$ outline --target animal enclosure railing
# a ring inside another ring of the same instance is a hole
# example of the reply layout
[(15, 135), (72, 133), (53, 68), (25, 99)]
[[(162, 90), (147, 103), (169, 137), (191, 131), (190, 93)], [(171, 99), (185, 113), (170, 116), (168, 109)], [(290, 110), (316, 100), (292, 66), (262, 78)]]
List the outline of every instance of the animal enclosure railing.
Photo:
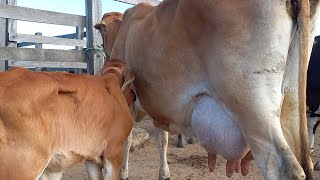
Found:
[[(2, 61), (1, 67), (14, 65), (21, 66), (50, 67), (62, 67), (85, 68), (87, 69), (88, 73), (93, 74), (99, 70), (104, 61), (103, 56), (95, 53), (96, 45), (101, 44), (101, 38), (99, 32), (94, 29), (94, 24), (100, 21), (102, 15), (101, 0), (86, 0), (86, 16), (83, 16), (36, 9), (16, 6), (17, 2), (16, 0), (0, 0), (0, 61)], [(77, 32), (78, 33), (53, 37), (49, 37), (36, 35), (20, 34), (17, 33), (17, 20), (42, 23), (69, 26), (77, 27)], [(19, 48), (28, 45), (32, 45), (34, 44), (50, 44), (68, 46), (76, 46), (75, 50), (63, 50), (34, 48)], [(84, 33), (84, 27), (87, 31)], [(86, 40), (83, 39), (86, 34)], [(85, 50), (82, 49), (86, 46)]]
[[(0, 72), (11, 66), (36, 67), (74, 68), (87, 69), (88, 74), (96, 74), (102, 66), (104, 61), (104, 56), (97, 52), (97, 48), (96, 47), (102, 43), (99, 32), (93, 28), (95, 23), (99, 22), (102, 16), (102, 4), (101, 0), (85, 0), (86, 15), (85, 16), (62, 13), (16, 6), (18, 0), (0, 0)], [(42, 23), (68, 26), (72, 26), (77, 29), (77, 33), (52, 37), (24, 34), (17, 34), (17, 20)], [(41, 46), (41, 44), (48, 44), (68, 46), (75, 46), (75, 50), (63, 50), (34, 48), (20, 48), (25, 46), (36, 45)], [(141, 2), (147, 2), (153, 5), (157, 5), (161, 1), (153, 0), (114, 0), (121, 2), (131, 4), (137, 4)], [(87, 32), (83, 32), (85, 28)]]

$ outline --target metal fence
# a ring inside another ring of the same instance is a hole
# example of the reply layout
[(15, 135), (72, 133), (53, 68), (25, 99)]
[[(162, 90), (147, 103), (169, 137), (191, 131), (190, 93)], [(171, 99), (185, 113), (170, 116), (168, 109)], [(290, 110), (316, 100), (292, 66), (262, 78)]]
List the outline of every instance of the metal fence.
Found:
[[(18, 0), (0, 0), (0, 69), (4, 70), (11, 66), (38, 67), (61, 68), (75, 68), (86, 69), (89, 74), (95, 74), (100, 68), (104, 60), (103, 56), (96, 53), (95, 49), (97, 45), (101, 44), (101, 38), (99, 32), (94, 29), (94, 24), (100, 21), (102, 15), (101, 0), (85, 0), (86, 15), (84, 16), (42, 10), (16, 6)], [(76, 28), (77, 32), (74, 34), (70, 34), (53, 37), (40, 36), (40, 33), (34, 35), (22, 34), (17, 34), (17, 20), (50, 24), (72, 26)], [(68, 46), (76, 46), (73, 50), (41, 49), (41, 44), (50, 44)], [(28, 45), (36, 45), (38, 48), (20, 48)], [(87, 40), (83, 40), (85, 36)], [(83, 31), (85, 27), (86, 32)]]
[[(102, 41), (99, 32), (94, 29), (94, 24), (100, 21), (102, 14), (102, 4), (101, 0), (86, 0), (86, 14), (85, 16), (62, 13), (16, 6), (18, 0), (0, 0), (0, 71), (3, 71), (12, 66), (19, 66), (39, 69), (46, 68), (81, 69), (86, 71), (90, 74), (96, 74), (102, 66), (104, 61), (104, 56), (97, 52), (97, 45), (101, 45)], [(76, 33), (61, 35), (53, 37), (42, 36), (41, 32), (34, 34), (36, 35), (22, 34), (17, 34), (17, 20), (50, 24), (72, 26), (76, 28)], [(75, 48), (71, 50), (42, 49), (42, 44), (48, 44), (68, 46), (74, 46)], [(153, 0), (114, 0), (121, 2), (131, 4), (137, 4), (143, 2), (147, 2), (153, 5), (157, 5), (161, 1)], [(29, 45), (35, 45), (35, 48), (21, 48)], [(83, 32), (85, 28), (87, 32)]]

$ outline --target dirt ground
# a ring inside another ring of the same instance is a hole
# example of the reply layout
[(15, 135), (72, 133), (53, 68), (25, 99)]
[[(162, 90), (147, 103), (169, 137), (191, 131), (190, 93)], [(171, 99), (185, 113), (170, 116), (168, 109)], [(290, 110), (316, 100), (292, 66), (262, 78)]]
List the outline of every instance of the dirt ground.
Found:
[[(212, 173), (208, 171), (207, 162), (207, 156), (206, 151), (197, 144), (188, 145), (184, 148), (178, 148), (175, 146), (177, 141), (177, 135), (173, 134), (169, 134), (169, 142), (167, 156), (172, 180), (225, 180), (229, 179), (239, 180), (259, 180), (263, 178), (259, 170), (253, 161), (251, 164), (250, 172), (245, 178), (240, 174), (234, 174), (230, 179), (225, 175), (225, 160), (221, 158), (218, 159), (216, 169)], [(146, 129), (150, 134), (148, 142), (141, 148), (130, 153), (129, 166), (129, 176), (130, 180), (154, 180), (158, 179), (159, 163), (159, 154), (154, 140), (155, 130), (150, 119), (145, 121), (135, 124), (136, 127), (140, 127)], [(62, 180), (88, 180), (85, 170), (84, 165), (80, 165), (75, 167), (64, 173)], [(315, 144), (315, 149), (313, 155), (313, 160), (320, 160), (320, 133), (317, 133)], [(320, 179), (320, 172), (315, 172), (315, 180)]]

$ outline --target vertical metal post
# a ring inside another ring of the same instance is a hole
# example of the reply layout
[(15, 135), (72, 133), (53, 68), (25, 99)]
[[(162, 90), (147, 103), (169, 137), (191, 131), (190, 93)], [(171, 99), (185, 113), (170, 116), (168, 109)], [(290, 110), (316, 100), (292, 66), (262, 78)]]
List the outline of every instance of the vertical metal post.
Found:
[[(39, 48), (42, 49), (42, 43), (35, 43), (35, 48)], [(42, 33), (40, 32), (36, 32), (35, 35), (40, 36), (42, 36)]]
[[(37, 48), (41, 49), (42, 47), (42, 43), (35, 43), (35, 48)], [(41, 71), (42, 69), (42, 67), (35, 67), (35, 71)], [(36, 32), (35, 35), (40, 36), (42, 36), (42, 33), (40, 32)]]
[[(6, 41), (6, 46), (9, 47), (17, 47), (17, 42), (10, 42), (9, 40), (9, 36), (15, 36), (17, 33), (17, 20), (9, 19), (7, 19), (6, 22), (7, 26), (6, 24), (6, 32), (7, 30), (6, 36), (7, 34)], [(5, 2), (9, 5), (12, 5), (16, 6), (17, 4), (17, 0), (7, 0), (7, 2)], [(7, 70), (9, 68), (8, 61), (5, 61), (5, 69)]]
[[(77, 35), (76, 39), (82, 40), (84, 38), (83, 31), (84, 33), (84, 28), (80, 27), (76, 27), (76, 37)], [(79, 46), (76, 46), (75, 49), (79, 51), (83, 50), (83, 47)]]
[[(9, 42), (9, 36), (14, 35), (16, 34), (17, 28), (16, 24), (16, 20), (15, 20), (0, 18), (0, 27), (3, 27), (1, 28), (0, 29), (0, 47), (6, 47), (4, 46), (12, 47), (16, 47), (16, 43), (14, 42)], [(5, 70), (8, 69), (8, 61), (0, 61), (0, 72)], [(15, 5), (17, 4), (17, 1), (15, 0), (0, 0), (0, 4), (4, 4)]]
[[(1, 28), (0, 29), (0, 48), (6, 46), (6, 37), (7, 32), (6, 23), (6, 19), (2, 18), (0, 18), (0, 27), (3, 27)], [(5, 61), (0, 61), (0, 72), (5, 71)], [(6, 0), (0, 0), (0, 5), (6, 4)]]
[(100, 70), (102, 66), (104, 61), (104, 57), (95, 52), (96, 45), (98, 45), (102, 44), (102, 40), (100, 35), (98, 31), (94, 28), (95, 23), (99, 22), (101, 18), (102, 14), (102, 4), (101, 0), (86, 0), (86, 30), (87, 50), (87, 73), (90, 74), (96, 74)]
[[(84, 38), (84, 34), (83, 31), (84, 33), (84, 28), (80, 27), (76, 27), (76, 33), (77, 39), (82, 40)], [(83, 72), (82, 69), (78, 68), (75, 68), (75, 74), (81, 74)], [(79, 51), (82, 51), (83, 49), (84, 48), (80, 46), (76, 46), (75, 49)]]

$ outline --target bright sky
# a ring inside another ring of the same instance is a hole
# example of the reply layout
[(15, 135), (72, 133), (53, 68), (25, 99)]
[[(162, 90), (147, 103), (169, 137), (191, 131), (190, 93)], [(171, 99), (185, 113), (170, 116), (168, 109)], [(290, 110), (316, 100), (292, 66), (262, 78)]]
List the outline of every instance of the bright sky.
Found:
[[(18, 6), (28, 7), (32, 8), (52, 11), (73, 14), (81, 15), (85, 15), (85, 0), (26, 0), (17, 0)], [(42, 32), (42, 36), (53, 36), (67, 34), (71, 33), (75, 33), (75, 27), (64, 26), (56, 25), (52, 25), (37, 23), (28, 22), (22, 21), (18, 21), (18, 33), (26, 34), (30, 34), (34, 35), (37, 32)], [(133, 6), (131, 5), (119, 2), (112, 0), (102, 0), (102, 14), (112, 11), (124, 12), (124, 11), (129, 8)], [(44, 45), (43, 48), (64, 48), (66, 47), (48, 45)], [(320, 35), (320, 23), (319, 23), (316, 31), (316, 35)], [(320, 17), (320, 12), (319, 15)]]

